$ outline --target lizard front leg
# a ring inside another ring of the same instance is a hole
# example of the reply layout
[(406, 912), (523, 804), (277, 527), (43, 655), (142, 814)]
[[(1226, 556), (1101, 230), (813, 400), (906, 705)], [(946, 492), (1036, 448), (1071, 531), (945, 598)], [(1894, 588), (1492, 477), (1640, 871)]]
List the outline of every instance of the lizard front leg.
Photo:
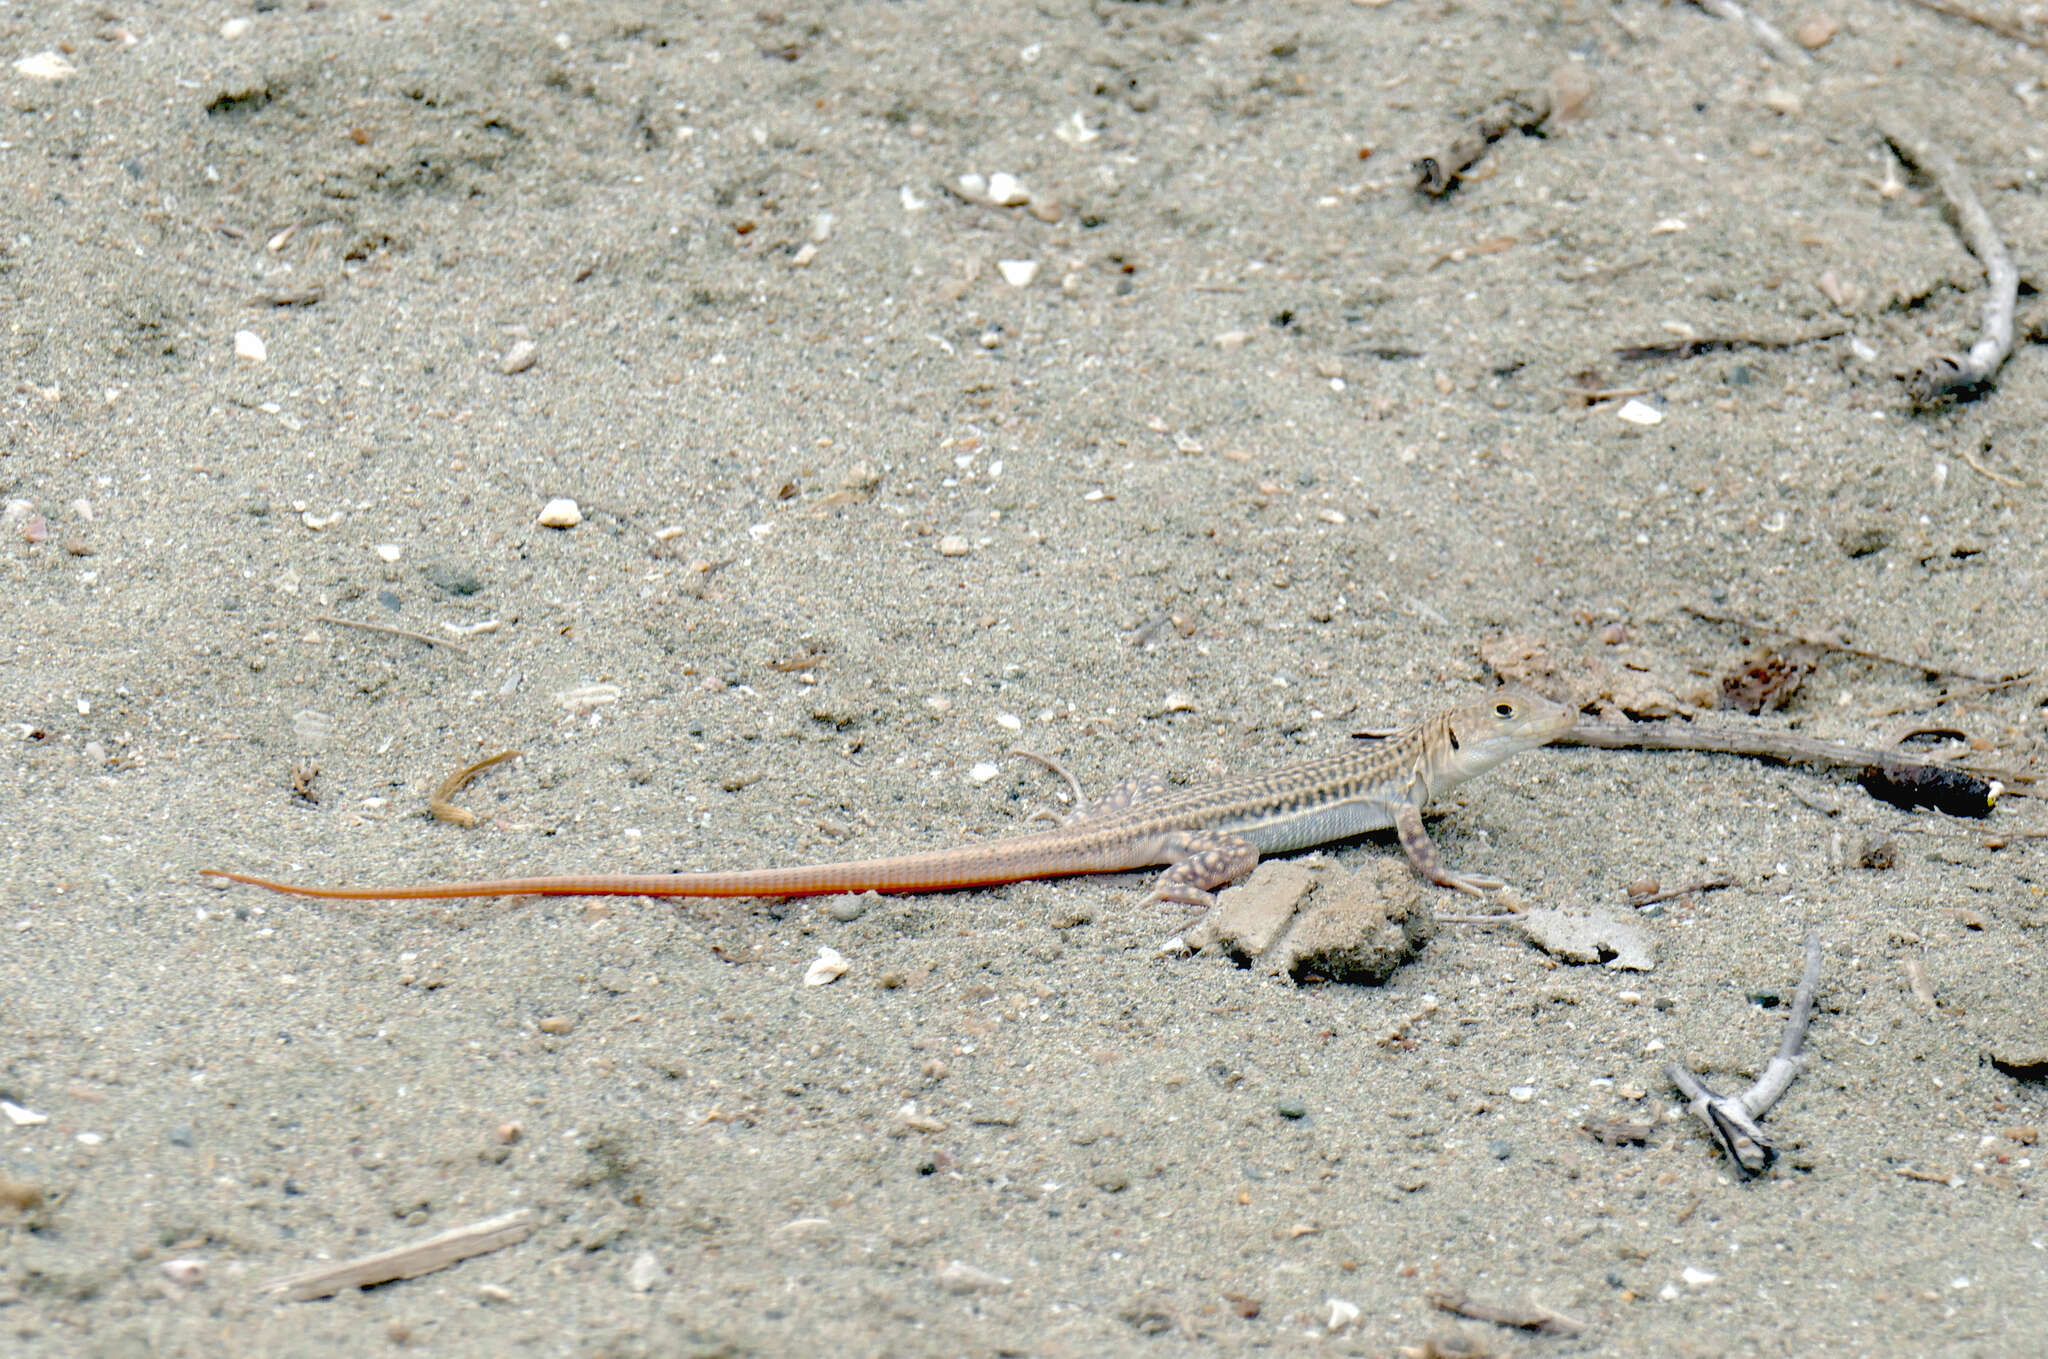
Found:
[(1483, 896), (1486, 892), (1506, 886), (1502, 880), (1485, 875), (1463, 873), (1449, 868), (1443, 864), (1424, 827), (1420, 808), (1406, 802), (1392, 805), (1393, 820), (1401, 845), (1416, 870), (1430, 882), (1474, 896)]

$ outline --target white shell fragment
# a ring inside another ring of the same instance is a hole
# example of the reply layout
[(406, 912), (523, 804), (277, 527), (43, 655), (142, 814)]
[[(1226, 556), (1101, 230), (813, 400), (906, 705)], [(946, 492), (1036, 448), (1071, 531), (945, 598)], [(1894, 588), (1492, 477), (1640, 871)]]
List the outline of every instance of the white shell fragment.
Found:
[(945, 535), (940, 538), (936, 549), (941, 556), (952, 557), (963, 557), (971, 554), (972, 548), (967, 538), (957, 535)]
[(582, 522), (583, 517), (579, 506), (575, 500), (568, 498), (555, 498), (549, 500), (538, 515), (536, 522), (541, 526), (559, 529), (573, 528)]
[(56, 81), (64, 79), (76, 73), (77, 68), (62, 55), (54, 51), (46, 51), (18, 59), (13, 65), (16, 72), (24, 77)]
[(38, 1125), (48, 1122), (48, 1116), (20, 1105), (8, 1100), (0, 1100), (0, 1114), (16, 1127)]
[(558, 692), (553, 696), (556, 702), (570, 711), (579, 715), (586, 714), (601, 706), (618, 702), (624, 692), (619, 686), (609, 683), (594, 683)]
[(191, 1257), (180, 1257), (162, 1262), (160, 1269), (162, 1274), (173, 1283), (188, 1287), (197, 1286), (205, 1281), (207, 1269), (207, 1260)]
[(1014, 175), (1004, 172), (996, 172), (988, 178), (986, 191), (988, 201), (999, 206), (1022, 206), (1031, 202), (1031, 194), (1027, 187)]
[(956, 182), (957, 190), (962, 198), (975, 202), (987, 201), (988, 194), (988, 182), (985, 177), (977, 173), (968, 172), (959, 176)]
[(500, 359), (499, 367), (501, 374), (514, 375), (531, 369), (537, 361), (538, 349), (537, 345), (529, 340), (522, 339), (515, 342)]
[(803, 984), (808, 987), (823, 986), (835, 981), (849, 970), (850, 964), (840, 953), (828, 947), (821, 947), (818, 956), (809, 966), (804, 975)]
[(379, 559), (389, 564), (394, 564), (401, 560), (403, 553), (402, 545), (394, 543), (384, 543), (376, 546), (374, 550)]
[(235, 333), (233, 340), (234, 352), (238, 358), (251, 363), (261, 364), (267, 360), (267, 346), (261, 337), (253, 331), (241, 330)]
[(1039, 261), (1006, 259), (997, 261), (998, 271), (1009, 285), (1016, 288), (1028, 287), (1035, 279), (1040, 267)]
[(1641, 426), (1653, 426), (1661, 423), (1664, 418), (1663, 413), (1653, 406), (1632, 397), (1618, 411), (1619, 418), (1626, 422)]

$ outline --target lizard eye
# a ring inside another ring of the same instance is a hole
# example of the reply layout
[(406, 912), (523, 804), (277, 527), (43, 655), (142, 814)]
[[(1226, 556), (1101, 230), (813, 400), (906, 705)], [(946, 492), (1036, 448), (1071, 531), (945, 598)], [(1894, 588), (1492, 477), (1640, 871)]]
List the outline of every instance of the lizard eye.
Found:
[(1514, 713), (1513, 705), (1504, 701), (1496, 705), (1495, 710), (1497, 716), (1503, 719), (1511, 718)]

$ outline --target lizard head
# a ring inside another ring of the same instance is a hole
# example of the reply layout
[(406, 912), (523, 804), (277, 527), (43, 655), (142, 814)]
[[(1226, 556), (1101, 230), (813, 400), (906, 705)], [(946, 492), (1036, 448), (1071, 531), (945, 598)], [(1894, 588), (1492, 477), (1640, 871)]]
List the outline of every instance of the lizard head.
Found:
[(1548, 744), (1570, 730), (1576, 719), (1574, 709), (1512, 684), (1445, 714), (1442, 720), (1449, 772), (1459, 779), (1471, 778), (1488, 770), (1516, 754)]

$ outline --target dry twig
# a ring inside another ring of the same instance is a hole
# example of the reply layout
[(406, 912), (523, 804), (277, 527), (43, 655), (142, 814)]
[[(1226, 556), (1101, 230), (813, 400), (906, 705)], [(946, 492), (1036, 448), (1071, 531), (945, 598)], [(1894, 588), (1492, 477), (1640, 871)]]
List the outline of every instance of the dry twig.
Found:
[(2048, 50), (2048, 39), (2028, 31), (2016, 21), (1970, 9), (1949, 0), (1909, 0), (1923, 8), (1984, 27), (2004, 37), (2041, 50)]
[(1704, 1123), (1726, 1154), (1746, 1176), (1759, 1174), (1775, 1160), (1776, 1149), (1759, 1122), (1808, 1064), (1803, 1048), (1820, 974), (1822, 951), (1817, 929), (1806, 936), (1804, 968), (1777, 1055), (1770, 1061), (1761, 1077), (1742, 1096), (1718, 1096), (1684, 1065), (1672, 1062), (1664, 1067), (1666, 1076), (1690, 1099), (1689, 1111)]
[(1746, 27), (1773, 57), (1789, 65), (1802, 66), (1812, 64), (1810, 55), (1790, 40), (1776, 27), (1735, 0), (1695, 0), (1699, 7), (1714, 16)]
[(539, 1214), (527, 1208), (446, 1231), (414, 1244), (318, 1267), (270, 1281), (261, 1287), (265, 1293), (282, 1293), (292, 1300), (307, 1300), (331, 1296), (342, 1291), (431, 1273), (476, 1255), (494, 1251), (525, 1240), (538, 1226)]
[(1909, 394), (1917, 404), (1925, 405), (1989, 386), (2013, 348), (2015, 311), (2019, 278), (2017, 269), (1969, 181), (1949, 154), (1894, 114), (1884, 114), (1877, 120), (1880, 132), (1900, 158), (1932, 178), (1956, 216), (1963, 241), (1984, 267), (1987, 283), (1982, 334), (1966, 354), (1937, 356), (1906, 380)]
[(509, 749), (455, 771), (429, 795), (428, 806), (430, 813), (435, 819), (468, 828), (475, 827), (479, 819), (474, 813), (454, 805), (451, 799), (479, 773), (502, 762), (518, 757), (522, 752)]
[(1679, 720), (1612, 723), (1583, 720), (1552, 744), (1624, 750), (1655, 750), (1734, 754), (1782, 763), (1805, 764), (1823, 768), (1863, 770), (1874, 767), (1895, 774), (1962, 773), (1985, 784), (1984, 796), (1991, 796), (1988, 784), (1995, 779), (2006, 784), (2032, 784), (2030, 776), (1960, 762), (1948, 763), (1918, 758), (1898, 752), (1867, 749), (1776, 730), (1694, 725)]
[(1856, 646), (1831, 637), (1806, 634), (1780, 625), (1736, 615), (1720, 614), (1692, 604), (1681, 605), (1685, 612), (1703, 620), (1735, 626), (1754, 632), (1765, 632), (1788, 638), (1803, 645), (1914, 670), (1929, 676), (1950, 676), (1982, 684), (2003, 684), (2027, 677), (2032, 671), (2022, 671), (2009, 675), (1991, 676), (1930, 662), (1901, 657)]
[(1545, 90), (1535, 90), (1504, 98), (1476, 118), (1440, 152), (1418, 158), (1411, 166), (1417, 177), (1416, 190), (1431, 197), (1442, 197), (1456, 187), (1466, 171), (1483, 155), (1489, 145), (1514, 129), (1533, 134), (1552, 114), (1552, 98)]
[(328, 614), (313, 615), (314, 621), (404, 638), (466, 654), (467, 649), (458, 643), (431, 635), (371, 621), (350, 619)]
[(1472, 1298), (1468, 1294), (1431, 1291), (1426, 1298), (1432, 1306), (1459, 1316), (1505, 1326), (1564, 1336), (1576, 1336), (1584, 1331), (1585, 1323), (1533, 1302), (1521, 1305), (1491, 1302)]

